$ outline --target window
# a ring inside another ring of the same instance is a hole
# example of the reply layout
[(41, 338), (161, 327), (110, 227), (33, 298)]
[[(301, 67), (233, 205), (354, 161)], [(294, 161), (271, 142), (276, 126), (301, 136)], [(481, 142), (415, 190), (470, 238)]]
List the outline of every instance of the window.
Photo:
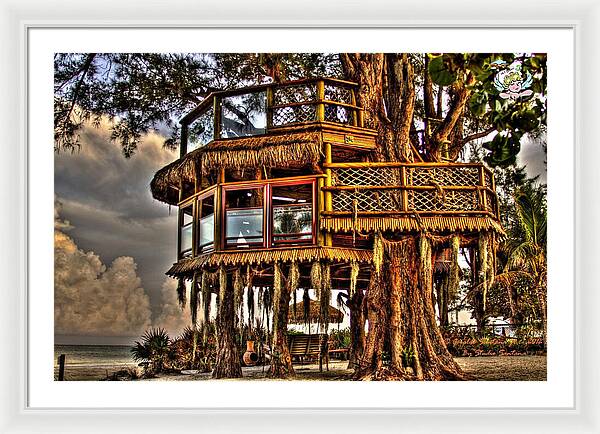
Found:
[(271, 190), (272, 210), (272, 244), (276, 246), (285, 244), (312, 243), (313, 237), (313, 183), (306, 184), (286, 185), (281, 186), (273, 185)]
[(188, 127), (187, 152), (190, 152), (207, 144), (214, 139), (214, 121), (213, 108), (211, 107), (198, 116)]
[(214, 192), (198, 199), (199, 218), (198, 233), (199, 231), (197, 251), (200, 254), (214, 250), (214, 227), (215, 217), (214, 210), (215, 212), (214, 203)]
[(179, 239), (179, 254), (180, 258), (186, 257), (192, 255), (193, 225), (193, 205), (191, 204), (184, 207), (180, 208), (179, 215), (179, 224), (180, 228)]
[(257, 135), (266, 133), (266, 92), (259, 92), (227, 97), (223, 98), (221, 104), (222, 111), (221, 116), (221, 125), (220, 138), (232, 138)]
[(225, 213), (225, 248), (238, 248), (261, 247), (264, 245), (264, 220), (263, 216), (264, 212), (263, 208), (264, 200), (264, 186), (240, 189), (224, 189)]

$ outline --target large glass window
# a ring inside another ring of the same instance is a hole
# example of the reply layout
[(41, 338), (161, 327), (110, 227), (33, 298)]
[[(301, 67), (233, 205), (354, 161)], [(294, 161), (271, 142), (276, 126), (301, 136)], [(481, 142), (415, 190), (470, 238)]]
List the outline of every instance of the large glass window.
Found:
[(199, 254), (214, 250), (214, 220), (215, 222), (214, 194), (198, 199), (199, 215), (199, 224), (198, 229), (199, 233), (198, 240), (198, 246), (197, 250)]
[(180, 257), (190, 256), (192, 252), (192, 244), (193, 236), (192, 232), (193, 228), (193, 207), (190, 203), (190, 205), (180, 208), (179, 215), (180, 222), (179, 223), (180, 227), (179, 246), (179, 253)]
[(258, 135), (266, 133), (266, 92), (257, 92), (223, 98), (221, 102), (222, 113), (221, 114), (221, 125), (220, 138), (231, 138)]
[(277, 186), (272, 186), (272, 191), (271, 195), (272, 201), (272, 240), (274, 245), (305, 243), (311, 243), (313, 238), (313, 183), (308, 184), (304, 184)]
[(225, 199), (225, 248), (236, 248), (259, 247), (263, 245), (264, 241), (264, 221), (263, 216), (264, 186), (254, 188), (240, 189), (232, 190), (228, 189), (224, 191)]
[(207, 144), (214, 139), (214, 111), (212, 107), (204, 112), (193, 121), (188, 127), (187, 152), (190, 152)]

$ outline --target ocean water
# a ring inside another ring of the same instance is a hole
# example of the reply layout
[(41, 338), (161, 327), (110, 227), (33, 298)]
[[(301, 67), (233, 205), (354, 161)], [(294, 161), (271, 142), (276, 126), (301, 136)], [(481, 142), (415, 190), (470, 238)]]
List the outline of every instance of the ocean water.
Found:
[(54, 366), (55, 380), (58, 376), (58, 356), (65, 353), (65, 380), (98, 380), (106, 378), (110, 373), (126, 368), (132, 368), (137, 366), (137, 363), (132, 360), (130, 350), (131, 346), (115, 345), (54, 345)]

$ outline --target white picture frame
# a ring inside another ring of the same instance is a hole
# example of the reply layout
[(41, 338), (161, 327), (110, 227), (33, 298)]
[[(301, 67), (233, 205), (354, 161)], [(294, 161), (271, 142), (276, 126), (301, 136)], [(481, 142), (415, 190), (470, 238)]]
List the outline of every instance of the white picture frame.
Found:
[[(5, 296), (0, 308), (0, 338), (7, 349), (0, 361), (0, 409), (0, 432), (171, 432), (204, 430), (208, 432), (429, 432), (600, 433), (599, 399), (600, 377), (595, 366), (599, 353), (596, 344), (600, 321), (595, 314), (600, 305), (593, 278), (596, 255), (598, 205), (592, 200), (598, 184), (598, 174), (594, 167), (598, 154), (594, 141), (600, 86), (594, 79), (599, 66), (597, 42), (600, 38), (600, 6), (591, 1), (575, 0), (564, 6), (510, 0), (498, 5), (474, 5), (467, 1), (389, 4), (379, 0), (353, 6), (312, 1), (279, 6), (276, 12), (268, 2), (244, 3), (240, 1), (205, 3), (186, 1), (149, 7), (111, 0), (95, 4), (78, 4), (66, 2), (45, 3), (40, 0), (7, 0), (0, 7), (3, 47), (7, 60), (0, 68), (0, 78), (6, 91), (0, 118), (5, 136), (1, 186), (6, 210), (2, 214), (2, 266)], [(55, 406), (31, 407), (28, 395), (31, 385), (26, 374), (32, 361), (28, 357), (32, 318), (28, 313), (32, 249), (37, 246), (28, 229), (32, 222), (30, 197), (35, 186), (27, 180), (30, 161), (27, 122), (30, 115), (28, 69), (28, 32), (43, 27), (60, 28), (84, 27), (143, 28), (177, 27), (230, 28), (258, 27), (263, 28), (447, 28), (559, 28), (572, 30), (575, 35), (575, 147), (575, 255), (564, 260), (575, 262), (575, 347), (572, 356), (575, 360), (574, 405), (570, 407), (510, 408), (491, 409), (476, 405), (460, 409), (444, 406), (390, 409), (347, 406), (340, 408), (275, 408), (248, 409), (216, 408), (164, 408), (147, 406), (143, 408), (79, 408)]]

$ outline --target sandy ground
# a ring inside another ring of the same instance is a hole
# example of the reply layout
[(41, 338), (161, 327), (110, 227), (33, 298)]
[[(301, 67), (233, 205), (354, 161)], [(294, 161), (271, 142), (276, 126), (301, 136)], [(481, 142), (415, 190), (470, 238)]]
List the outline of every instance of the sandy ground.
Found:
[[(546, 356), (487, 356), (485, 357), (468, 357), (455, 359), (464, 371), (480, 381), (546, 381)], [(316, 364), (308, 365), (295, 365), (296, 380), (320, 380), (324, 381), (339, 380), (345, 380), (351, 372), (347, 367), (347, 361), (336, 361), (330, 361), (329, 371), (324, 370), (321, 374)], [(105, 379), (107, 375), (123, 367), (115, 367), (111, 369), (103, 368), (92, 369), (88, 368), (69, 368), (66, 372), (66, 380), (91, 381)], [(191, 375), (175, 374), (164, 374), (152, 379), (148, 379), (143, 381), (175, 381), (198, 380), (211, 380), (210, 372)], [(244, 380), (266, 380), (265, 374), (268, 367), (257, 366), (259, 367), (243, 367)]]

